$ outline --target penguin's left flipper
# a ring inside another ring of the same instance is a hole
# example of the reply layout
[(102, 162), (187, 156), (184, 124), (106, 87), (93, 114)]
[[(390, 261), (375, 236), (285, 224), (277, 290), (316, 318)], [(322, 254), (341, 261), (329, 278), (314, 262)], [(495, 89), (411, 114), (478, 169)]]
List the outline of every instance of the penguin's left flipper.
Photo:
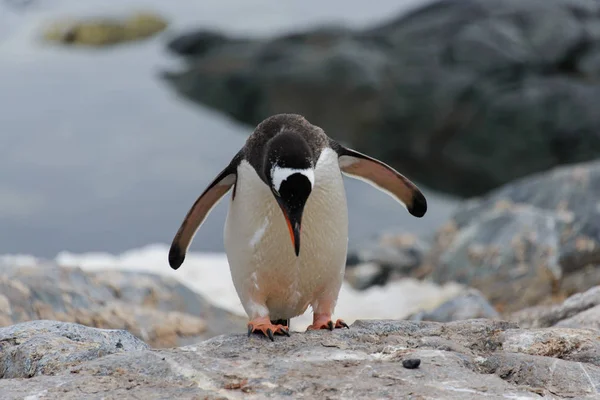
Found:
[(188, 247), (192, 241), (195, 234), (213, 208), (226, 193), (235, 185), (237, 178), (237, 168), (242, 152), (238, 152), (227, 167), (223, 169), (220, 173), (198, 198), (189, 211), (183, 221), (172, 242), (170, 249), (168, 258), (170, 266), (175, 270), (179, 268), (184, 261)]
[(272, 341), (274, 341), (274, 335), (278, 334), (290, 337), (289, 330), (286, 326), (279, 324), (276, 325), (271, 323), (271, 321), (266, 317), (252, 319), (248, 324), (248, 337), (253, 333), (262, 333)]
[(347, 148), (332, 140), (331, 147), (337, 152), (339, 165), (342, 172), (350, 177), (365, 181), (376, 188), (386, 193), (401, 203), (408, 211), (412, 215), (419, 218), (425, 215), (427, 208), (427, 202), (425, 197), (416, 185), (407, 178), (388, 165), (376, 159), (351, 149)]

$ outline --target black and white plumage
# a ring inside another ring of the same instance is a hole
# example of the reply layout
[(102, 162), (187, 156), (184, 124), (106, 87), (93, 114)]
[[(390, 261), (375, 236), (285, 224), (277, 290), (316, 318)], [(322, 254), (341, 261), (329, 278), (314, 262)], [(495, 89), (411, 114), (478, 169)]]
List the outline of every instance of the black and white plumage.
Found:
[(288, 334), (287, 326), (290, 318), (303, 314), (310, 304), (313, 311), (313, 323), (308, 329), (317, 329), (347, 326), (341, 319), (333, 323), (331, 319), (343, 280), (348, 240), (348, 216), (342, 173), (367, 182), (395, 198), (414, 216), (422, 217), (427, 209), (426, 198), (412, 182), (384, 163), (343, 146), (327, 136), (322, 129), (309, 123), (304, 117), (293, 114), (279, 114), (268, 118), (259, 124), (244, 146), (206, 189), (190, 209), (172, 243), (169, 255), (169, 263), (174, 270), (180, 267), (195, 233), (210, 211), (225, 194), (233, 188), (224, 234), (225, 247), (235, 288), (244, 308), (250, 319), (249, 332), (260, 331), (272, 338), (274, 333)]

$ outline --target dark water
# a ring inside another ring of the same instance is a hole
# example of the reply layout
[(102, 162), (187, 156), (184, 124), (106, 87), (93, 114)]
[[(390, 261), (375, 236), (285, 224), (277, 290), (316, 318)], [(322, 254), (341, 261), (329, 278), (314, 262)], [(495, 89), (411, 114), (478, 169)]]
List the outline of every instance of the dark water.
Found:
[[(161, 65), (174, 62), (162, 50), (165, 36), (147, 42), (98, 51), (54, 48), (37, 43), (33, 35), (51, 13), (62, 15), (70, 13), (89, 15), (101, 10), (99, 0), (38, 2), (30, 13), (11, 13), (0, 10), (0, 189), (0, 253), (24, 253), (51, 258), (60, 250), (118, 252), (152, 243), (168, 243), (188, 209), (198, 195), (242, 145), (252, 128), (234, 123), (218, 113), (179, 100), (157, 77)], [(264, 33), (331, 19), (357, 24), (373, 21), (398, 8), (397, 2), (385, 1), (377, 4), (335, 2), (317, 10), (307, 7), (308, 2), (294, 1), (282, 6), (273, 0), (254, 2), (251, 8), (241, 1), (195, 3), (189, 0), (165, 10), (159, 1), (136, 1), (121, 1), (117, 10), (139, 9), (139, 4), (164, 12), (176, 26), (196, 26), (201, 22), (231, 30)], [(425, 191), (431, 204), (428, 216), (416, 220), (390, 198), (363, 183), (347, 179), (352, 244), (390, 227), (402, 227), (417, 233), (428, 232), (446, 218), (453, 206), (453, 202)], [(222, 251), (222, 231), (227, 206), (224, 201), (214, 210), (196, 237), (192, 250)], [(344, 14), (335, 8), (348, 3)], [(298, 18), (302, 8), (307, 12)]]

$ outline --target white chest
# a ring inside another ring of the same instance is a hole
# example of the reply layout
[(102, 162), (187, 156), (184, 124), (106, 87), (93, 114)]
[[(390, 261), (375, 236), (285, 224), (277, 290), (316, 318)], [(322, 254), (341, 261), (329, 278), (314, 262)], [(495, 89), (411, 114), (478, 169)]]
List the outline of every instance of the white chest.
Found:
[(336, 298), (342, 281), (347, 252), (348, 230), (347, 207), (343, 181), (335, 152), (327, 148), (321, 155), (315, 169), (314, 187), (307, 201), (303, 215), (299, 257), (296, 256), (283, 214), (267, 185), (260, 179), (250, 164), (244, 161), (239, 165), (235, 200), (231, 201), (225, 227), (225, 246), (235, 287), (245, 307), (251, 301), (264, 301), (271, 314), (286, 318), (299, 315), (325, 292), (334, 292)]

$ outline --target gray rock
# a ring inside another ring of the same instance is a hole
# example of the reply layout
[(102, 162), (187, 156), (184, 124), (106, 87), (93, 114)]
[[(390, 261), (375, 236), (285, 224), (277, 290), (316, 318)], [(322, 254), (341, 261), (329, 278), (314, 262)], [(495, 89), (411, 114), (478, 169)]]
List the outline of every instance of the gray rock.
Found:
[(456, 281), (479, 289), (499, 311), (509, 312), (563, 297), (567, 294), (584, 291), (600, 283), (600, 272), (596, 265), (600, 264), (600, 208), (597, 200), (600, 196), (600, 162), (591, 162), (554, 169), (527, 177), (501, 187), (481, 198), (472, 199), (459, 208), (450, 221), (439, 229), (435, 236), (434, 244), (425, 258), (423, 269), (430, 271), (430, 277), (437, 282)]
[(0, 378), (28, 378), (39, 375), (53, 375), (70, 366), (118, 352), (141, 350), (147, 350), (149, 346), (125, 330), (116, 330), (96, 329), (77, 324), (45, 320), (38, 320), (14, 325), (0, 329)]
[(561, 321), (556, 324), (556, 326), (564, 327), (581, 328), (592, 328), (600, 331), (600, 304), (593, 307), (574, 316)]
[(383, 286), (389, 281), (390, 275), (390, 271), (389, 269), (374, 263), (362, 263), (346, 267), (344, 278), (354, 289), (360, 290), (364, 290), (374, 286)]
[(356, 289), (364, 290), (372, 286), (383, 286), (389, 281), (409, 277), (419, 278), (423, 274), (419, 269), (423, 262), (424, 256), (432, 245), (426, 238), (417, 236), (413, 234), (404, 232), (394, 232), (388, 231), (350, 251), (347, 258), (345, 279)]
[(78, 323), (93, 327), (113, 329), (126, 329), (154, 347), (168, 347), (185, 345), (223, 333), (245, 329), (245, 320), (226, 311), (213, 306), (202, 297), (174, 279), (147, 273), (110, 270), (86, 272), (78, 268), (65, 268), (50, 264), (27, 267), (0, 265), (0, 326), (7, 326), (15, 323), (41, 319), (47, 319)]
[(576, 328), (591, 328), (600, 330), (600, 286), (596, 286), (584, 292), (573, 295), (560, 304), (545, 306), (537, 306), (524, 309), (508, 315), (505, 317), (518, 323), (521, 327), (536, 328), (558, 326)]
[(460, 295), (447, 301), (431, 311), (421, 311), (406, 318), (415, 321), (426, 321), (447, 322), (470, 319), (487, 318), (491, 319), (500, 318), (500, 314), (493, 308), (485, 297), (478, 290), (470, 288)]
[(575, 329), (543, 329), (538, 329), (525, 330), (511, 329), (503, 332), (501, 340), (504, 352), (521, 353), (538, 356), (553, 357), (573, 361), (590, 363), (597, 366), (600, 366), (600, 342), (598, 339), (598, 331), (591, 329), (587, 330)]
[(464, 196), (480, 195), (514, 179), (555, 166), (595, 159), (600, 149), (600, 115), (596, 108), (600, 95), (600, 4), (595, 0), (463, 0), (459, 1), (438, 1), (374, 27), (358, 30), (331, 26), (265, 39), (236, 38), (204, 30), (182, 34), (170, 43), (169, 48), (187, 61), (186, 70), (163, 73), (165, 81), (185, 98), (219, 110), (242, 122), (254, 125), (269, 115), (282, 112), (297, 112), (324, 128), (331, 136), (388, 162), (413, 179), (433, 189)]
[[(242, 334), (218, 336), (193, 346), (170, 349), (124, 351), (89, 360), (82, 360), (64, 369), (40, 370), (41, 375), (28, 379), (25, 385), (21, 379), (0, 379), (0, 390), (5, 400), (29, 398), (60, 399), (144, 398), (219, 399), (287, 397), (343, 399), (348, 398), (366, 398), (507, 399), (571, 398), (586, 399), (598, 398), (600, 381), (599, 352), (597, 341), (589, 330), (553, 328), (531, 330), (519, 329), (514, 323), (476, 319), (449, 323), (397, 321), (356, 321), (349, 330), (324, 331), (293, 334), (290, 338), (277, 337), (274, 343), (257, 336), (249, 338)], [(418, 369), (406, 369), (401, 366), (407, 359), (421, 359)], [(44, 341), (38, 341), (39, 348), (44, 348)]]

